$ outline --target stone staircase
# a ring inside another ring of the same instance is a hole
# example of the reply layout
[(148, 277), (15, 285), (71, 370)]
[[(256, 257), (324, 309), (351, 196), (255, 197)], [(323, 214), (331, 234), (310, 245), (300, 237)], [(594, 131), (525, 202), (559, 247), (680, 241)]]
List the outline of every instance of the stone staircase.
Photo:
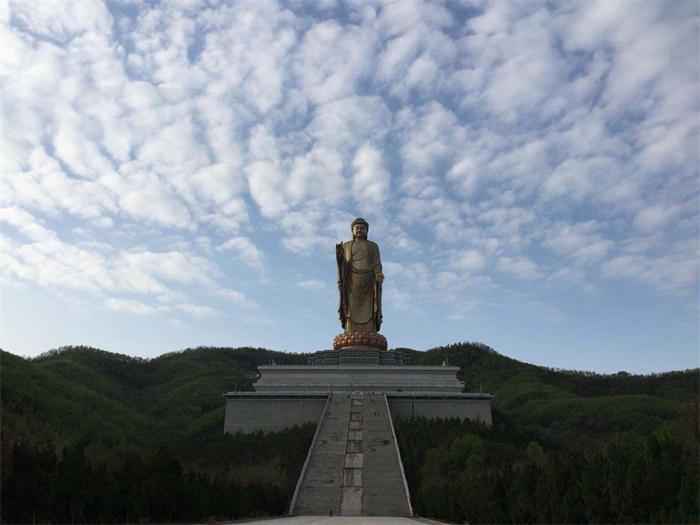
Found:
[(398, 451), (396, 446), (392, 424), (384, 393), (365, 394), (364, 417), (364, 477), (363, 514), (370, 516), (411, 516), (412, 512)]
[(306, 472), (302, 472), (303, 479), (298, 480), (301, 484), (296, 501), (290, 512), (295, 515), (328, 515), (331, 511), (336, 515), (340, 513), (341, 492), (348, 426), (350, 415), (350, 394), (332, 394), (323, 417), (319, 423), (320, 427), (316, 441), (309, 453), (309, 461)]
[(333, 515), (358, 516), (411, 516), (412, 513), (386, 400), (384, 393), (354, 392), (332, 394), (308, 457), (308, 464), (299, 481), (297, 495), (289, 512), (294, 515)]
[(343, 467), (343, 482), (341, 488), (341, 497), (340, 514), (346, 516), (357, 516), (362, 515), (363, 495), (363, 471), (364, 465), (363, 442), (363, 414), (364, 396), (363, 392), (354, 392), (351, 396), (350, 416), (348, 424), (348, 431), (346, 445), (346, 450)]

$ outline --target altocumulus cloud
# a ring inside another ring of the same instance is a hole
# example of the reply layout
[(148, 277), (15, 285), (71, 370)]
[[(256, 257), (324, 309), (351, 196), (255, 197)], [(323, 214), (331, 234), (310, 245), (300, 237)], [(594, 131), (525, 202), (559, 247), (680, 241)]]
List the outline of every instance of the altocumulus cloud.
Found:
[[(366, 213), (376, 231), (385, 231), (390, 265), (430, 287), (401, 278), (388, 285), (388, 300), (399, 306), (415, 299), (451, 303), (454, 315), (479, 308), (460, 293), (478, 284), (507, 290), (515, 279), (553, 283), (567, 275), (594, 288), (611, 281), (638, 282), (662, 293), (683, 294), (698, 280), (698, 3), (693, 1), (471, 2), (374, 1), (282, 2), (177, 1), (158, 3), (82, 1), (2, 2), (2, 55), (0, 220), (2, 224), (0, 269), (4, 285), (31, 282), (50, 289), (94, 293), (108, 309), (143, 315), (171, 312), (197, 317), (221, 315), (213, 305), (193, 303), (192, 287), (206, 292), (197, 299), (228, 298), (232, 309), (251, 307), (238, 269), (220, 264), (215, 255), (227, 251), (255, 272), (246, 279), (267, 279), (280, 259), (326, 252), (354, 215)], [(318, 290), (317, 275), (302, 275), (300, 287)]]

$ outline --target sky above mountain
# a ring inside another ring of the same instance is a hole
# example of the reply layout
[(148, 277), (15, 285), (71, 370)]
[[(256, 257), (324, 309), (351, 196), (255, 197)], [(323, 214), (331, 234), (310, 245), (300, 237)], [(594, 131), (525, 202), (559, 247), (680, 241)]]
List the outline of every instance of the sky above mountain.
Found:
[(327, 349), (338, 331), (334, 243), (350, 238), (350, 222), (359, 215), (369, 220), (369, 237), (380, 244), (384, 266), (384, 332), (391, 347), (425, 348), (460, 341), (480, 341), (511, 357), (549, 366), (600, 371), (650, 372), (699, 366), (699, 36), (700, 4), (694, 1), (469, 2), (369, 1), (203, 1), (29, 1), (1, 3), (0, 129), (0, 347), (16, 354), (33, 355), (65, 344), (87, 344), (130, 355), (151, 356), (195, 345), (260, 346), (295, 352)]

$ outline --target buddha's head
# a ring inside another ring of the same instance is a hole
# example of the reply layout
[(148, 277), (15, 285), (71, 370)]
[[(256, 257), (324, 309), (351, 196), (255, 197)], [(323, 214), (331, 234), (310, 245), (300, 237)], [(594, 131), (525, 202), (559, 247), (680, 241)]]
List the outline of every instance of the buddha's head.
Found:
[(353, 239), (359, 238), (362, 239), (366, 239), (367, 237), (369, 226), (367, 222), (362, 218), (356, 218), (352, 223), (351, 228), (353, 236)]

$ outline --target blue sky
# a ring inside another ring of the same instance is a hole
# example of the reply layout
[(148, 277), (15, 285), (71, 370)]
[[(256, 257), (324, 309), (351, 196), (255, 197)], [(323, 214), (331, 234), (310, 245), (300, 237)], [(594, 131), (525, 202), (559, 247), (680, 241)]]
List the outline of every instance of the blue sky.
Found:
[(65, 344), (86, 344), (121, 353), (149, 357), (195, 345), (260, 346), (300, 353), (328, 348), (338, 331), (334, 244), (350, 237), (350, 222), (359, 215), (370, 221), (370, 238), (379, 243), (386, 276), (383, 332), (391, 345), (421, 349), (461, 341), (480, 341), (513, 358), (548, 366), (604, 372), (651, 372), (699, 366), (699, 183), (699, 3), (692, 1), (474, 2), (369, 1), (219, 2), (212, 0), (153, 2), (47, 1), (1, 2), (0, 113), (0, 347), (20, 355), (34, 355)]

